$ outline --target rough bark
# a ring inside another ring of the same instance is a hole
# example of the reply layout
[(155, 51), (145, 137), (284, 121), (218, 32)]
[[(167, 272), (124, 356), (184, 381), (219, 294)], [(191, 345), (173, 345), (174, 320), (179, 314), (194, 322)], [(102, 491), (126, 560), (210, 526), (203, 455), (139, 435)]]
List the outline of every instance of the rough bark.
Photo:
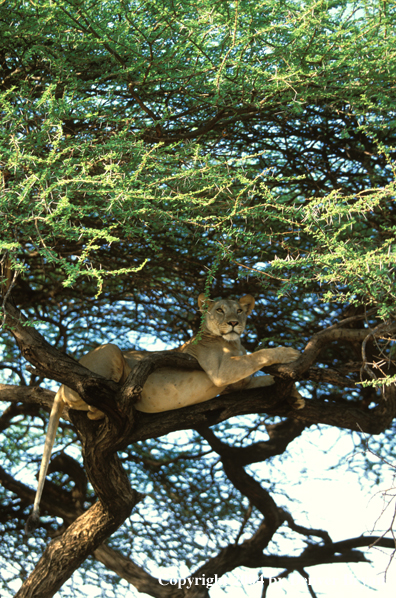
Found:
[(313, 399), (307, 400), (304, 409), (298, 410), (293, 409), (287, 402), (291, 386), (280, 383), (270, 387), (234, 392), (201, 404), (178, 410), (177, 415), (172, 411), (159, 414), (153, 414), (147, 415), (139, 412), (136, 417), (136, 427), (131, 435), (131, 442), (152, 438), (175, 431), (203, 426), (211, 426), (238, 415), (261, 413), (293, 418), (306, 426), (317, 424), (324, 424), (356, 431), (363, 431), (369, 434), (379, 434), (388, 428), (396, 414), (396, 403), (393, 389), (389, 389), (389, 396), (388, 400), (372, 410), (363, 410), (358, 404), (350, 403), (332, 403)]
[[(0, 400), (12, 403), (16, 403), (21, 402), (25, 404), (34, 405), (44, 408), (50, 411), (51, 409), (55, 394), (53, 391), (41, 387), (29, 386), (17, 386), (9, 384), (0, 384)], [(62, 416), (68, 418), (66, 407)]]
[(24, 598), (38, 596), (45, 598), (53, 596), (70, 576), (93, 551), (99, 546), (125, 521), (140, 498), (139, 494), (131, 489), (127, 475), (122, 467), (116, 452), (125, 439), (123, 435), (128, 435), (128, 421), (121, 432), (116, 427), (103, 422), (100, 426), (88, 420), (86, 415), (72, 411), (72, 420), (76, 425), (82, 441), (85, 469), (98, 497), (98, 502), (76, 519), (61, 537), (54, 540), (50, 543), (36, 567), (17, 594), (18, 598)]
[(137, 494), (129, 491), (127, 496), (123, 497), (111, 512), (98, 502), (75, 521), (64, 533), (61, 537), (52, 540), (32, 573), (15, 596), (15, 598), (50, 598), (58, 591), (65, 582), (90, 554), (108, 538), (123, 522), (130, 513), (137, 500)]

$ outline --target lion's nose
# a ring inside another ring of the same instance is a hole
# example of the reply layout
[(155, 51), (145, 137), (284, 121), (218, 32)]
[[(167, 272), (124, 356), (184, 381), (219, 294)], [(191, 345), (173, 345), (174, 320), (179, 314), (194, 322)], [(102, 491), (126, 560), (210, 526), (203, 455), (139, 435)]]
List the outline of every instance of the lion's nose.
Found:
[(228, 322), (228, 324), (234, 327), (238, 324), (238, 321), (232, 321)]

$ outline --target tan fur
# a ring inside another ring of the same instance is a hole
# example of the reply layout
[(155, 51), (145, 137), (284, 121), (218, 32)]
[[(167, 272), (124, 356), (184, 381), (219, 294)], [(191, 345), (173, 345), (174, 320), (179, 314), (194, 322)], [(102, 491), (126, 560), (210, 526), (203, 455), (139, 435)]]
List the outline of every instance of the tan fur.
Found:
[[(203, 330), (198, 339), (193, 339), (178, 349), (189, 354), (197, 359), (203, 371), (192, 371), (164, 368), (154, 371), (148, 378), (143, 388), (140, 399), (135, 406), (137, 410), (149, 413), (154, 413), (177, 409), (209, 400), (219, 395), (241, 389), (267, 386), (274, 383), (272, 376), (251, 377), (263, 367), (278, 363), (286, 363), (296, 360), (299, 356), (299, 352), (292, 348), (280, 347), (272, 349), (262, 349), (252, 354), (247, 354), (240, 341), (240, 336), (245, 328), (247, 315), (251, 313), (255, 302), (253, 296), (247, 295), (237, 301), (231, 300), (210, 301), (202, 293), (198, 299), (199, 309), (205, 313)], [(97, 348), (81, 358), (80, 363), (92, 371), (114, 381), (123, 383), (131, 370), (148, 353), (144, 351), (129, 351), (122, 354), (116, 345), (108, 344)], [(57, 426), (64, 402), (75, 409), (88, 411), (88, 417), (95, 419), (103, 418), (103, 413), (87, 405), (76, 392), (62, 385), (56, 395), (49, 425), (52, 436), (46, 440), (37, 493), (33, 511), (36, 515)], [(296, 408), (304, 408), (304, 401), (295, 389)]]
[[(199, 295), (198, 304), (201, 311), (206, 310), (204, 328), (198, 341), (193, 339), (178, 349), (195, 357), (204, 371), (190, 371), (164, 368), (157, 370), (150, 375), (145, 384), (140, 399), (136, 405), (136, 409), (146, 412), (160, 412), (179, 408), (206, 401), (218, 395), (243, 388), (249, 388), (274, 384), (271, 376), (250, 377), (256, 372), (266, 365), (291, 362), (298, 358), (300, 352), (291, 348), (262, 349), (248, 356), (240, 341), (240, 336), (244, 331), (247, 317), (254, 307), (254, 298), (249, 295), (242, 297), (239, 301), (227, 300), (212, 301), (206, 300), (204, 295)], [(140, 360), (143, 353), (128, 352), (123, 355), (131, 369), (137, 362), (137, 356)]]

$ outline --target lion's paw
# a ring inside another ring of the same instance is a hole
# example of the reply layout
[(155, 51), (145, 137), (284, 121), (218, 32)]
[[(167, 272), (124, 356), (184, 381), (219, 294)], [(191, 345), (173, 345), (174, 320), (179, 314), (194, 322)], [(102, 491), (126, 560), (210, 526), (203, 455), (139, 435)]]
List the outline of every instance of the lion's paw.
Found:
[(300, 357), (300, 352), (297, 350), (293, 348), (289, 347), (278, 347), (277, 349), (279, 352), (279, 358), (281, 363), (288, 363), (292, 362), (296, 360)]

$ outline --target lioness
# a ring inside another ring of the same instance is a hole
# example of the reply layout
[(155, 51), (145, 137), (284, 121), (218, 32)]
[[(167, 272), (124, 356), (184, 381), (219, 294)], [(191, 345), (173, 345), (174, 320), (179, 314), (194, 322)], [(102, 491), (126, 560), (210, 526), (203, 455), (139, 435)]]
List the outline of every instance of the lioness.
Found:
[[(280, 347), (272, 349), (262, 349), (252, 354), (247, 354), (240, 341), (240, 336), (244, 331), (247, 317), (252, 311), (255, 301), (251, 295), (247, 295), (238, 300), (208, 300), (203, 293), (198, 298), (198, 305), (201, 312), (205, 312), (204, 325), (199, 340), (192, 339), (178, 349), (195, 357), (204, 371), (191, 371), (166, 368), (158, 369), (151, 374), (144, 385), (140, 398), (135, 406), (137, 410), (148, 413), (153, 413), (177, 409), (209, 400), (220, 394), (242, 389), (267, 386), (275, 383), (272, 376), (251, 377), (263, 367), (278, 363), (286, 363), (296, 360), (299, 356), (299, 352), (292, 348)], [(81, 358), (80, 363), (92, 371), (116, 382), (124, 383), (131, 370), (148, 353), (144, 351), (129, 351), (123, 354), (116, 345), (108, 344), (97, 348)], [(99, 419), (105, 415), (96, 408), (87, 405), (76, 392), (62, 385), (56, 394), (50, 418), (40, 472), (37, 492), (32, 515), (37, 517), (42, 490), (60, 416), (65, 403), (75, 409), (88, 411), (88, 418)], [(304, 408), (304, 401), (294, 388), (295, 408)]]

